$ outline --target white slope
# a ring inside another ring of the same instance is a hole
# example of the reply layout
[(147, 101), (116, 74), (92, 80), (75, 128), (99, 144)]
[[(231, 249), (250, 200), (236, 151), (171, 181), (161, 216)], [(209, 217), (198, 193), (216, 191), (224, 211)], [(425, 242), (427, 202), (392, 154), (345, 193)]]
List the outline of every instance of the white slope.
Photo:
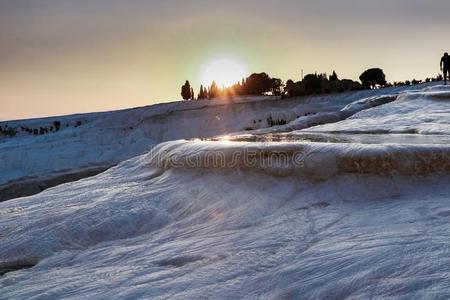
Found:
[(444, 86), (434, 86), (420, 92), (412, 92), (401, 94), (395, 102), (362, 111), (343, 121), (331, 124), (327, 124), (307, 129), (308, 131), (321, 132), (350, 133), (417, 133), (421, 134), (446, 135), (450, 134), (450, 100), (450, 90)]
[[(225, 299), (248, 298), (291, 299), (391, 298), (396, 299), (427, 298), (450, 298), (448, 286), (450, 235), (448, 223), (450, 216), (450, 146), (430, 139), (427, 143), (327, 142), (302, 141), (276, 142), (233, 142), (230, 136), (228, 141), (173, 141), (161, 144), (148, 153), (131, 159), (97, 176), (55, 187), (36, 195), (0, 203), (0, 268), (35, 265), (30, 268), (7, 273), (0, 278), (0, 299), (60, 298), (71, 299), (126, 299), (147, 298), (194, 299), (204, 298)], [(424, 91), (404, 96), (404, 105), (419, 98), (422, 106), (427, 106), (434, 91)], [(444, 123), (446, 115), (437, 113), (434, 123)], [(450, 102), (450, 95), (440, 98), (443, 103)], [(394, 110), (383, 115), (399, 114)], [(395, 101), (379, 107), (394, 105)]]
[[(247, 97), (232, 99), (175, 102), (119, 111), (75, 115), (40, 119), (0, 122), (0, 126), (36, 128), (52, 126), (54, 121), (60, 121), (62, 129), (58, 132), (39, 136), (30, 135), (22, 132), (15, 138), (0, 138), (0, 186), (10, 181), (32, 176), (46, 177), (55, 173), (97, 166), (108, 166), (148, 151), (153, 146), (161, 142), (184, 138), (208, 137), (251, 129), (267, 128), (267, 118), (283, 119), (289, 122), (304, 115), (330, 113), (338, 112), (349, 103), (371, 96), (393, 94), (408, 90), (420, 88), (416, 87), (402, 87), (331, 95), (315, 96), (290, 99), (281, 99), (261, 97)], [(77, 126), (78, 121), (81, 125)]]
[[(142, 156), (122, 164), (96, 177), (50, 189), (36, 196), (8, 201), (0, 205), (0, 225), (1, 231), (0, 258), (4, 266), (38, 263), (34, 268), (8, 273), (0, 281), (0, 298), (28, 299), (33, 297), (78, 299), (145, 298), (197, 299), (203, 297), (227, 299), (245, 297), (283, 298), (372, 297), (427, 298), (450, 296), (445, 279), (450, 263), (447, 252), (450, 243), (448, 225), (450, 206), (448, 176), (413, 177), (342, 174), (324, 181), (316, 181), (292, 175), (269, 175), (263, 172), (241, 169), (199, 169), (169, 168), (164, 171), (153, 166), (149, 156)], [(201, 142), (180, 142), (167, 145), (173, 150), (193, 151), (204, 147)]]

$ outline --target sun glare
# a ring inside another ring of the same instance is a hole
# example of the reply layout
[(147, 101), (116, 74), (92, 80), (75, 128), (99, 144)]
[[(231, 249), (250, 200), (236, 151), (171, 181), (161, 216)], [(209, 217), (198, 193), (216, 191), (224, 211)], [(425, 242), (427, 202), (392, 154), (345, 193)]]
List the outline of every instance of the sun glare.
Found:
[(247, 75), (247, 72), (243, 65), (234, 59), (222, 58), (213, 60), (206, 64), (201, 73), (201, 78), (200, 80), (203, 85), (210, 85), (214, 80), (219, 87), (228, 87), (238, 82)]

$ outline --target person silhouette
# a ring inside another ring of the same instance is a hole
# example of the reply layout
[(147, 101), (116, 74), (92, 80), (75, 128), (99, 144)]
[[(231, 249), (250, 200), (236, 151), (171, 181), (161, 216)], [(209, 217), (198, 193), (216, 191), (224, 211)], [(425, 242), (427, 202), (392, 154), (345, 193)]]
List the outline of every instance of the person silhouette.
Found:
[(446, 52), (442, 58), (440, 63), (441, 71), (443, 71), (444, 79), (444, 83), (446, 86), (447, 82), (447, 77), (450, 81), (450, 58), (447, 52)]

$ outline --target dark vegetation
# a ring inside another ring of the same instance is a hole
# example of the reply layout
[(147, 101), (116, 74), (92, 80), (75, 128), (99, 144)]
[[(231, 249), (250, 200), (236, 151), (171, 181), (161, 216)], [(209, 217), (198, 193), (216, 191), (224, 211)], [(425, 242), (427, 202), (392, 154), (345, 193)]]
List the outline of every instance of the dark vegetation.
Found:
[(404, 86), (415, 85), (419, 84), (424, 83), (443, 81), (443, 76), (440, 74), (439, 74), (435, 77), (430, 78), (432, 77), (427, 78), (424, 80), (418, 80), (414, 79), (410, 81), (411, 80), (407, 80), (403, 82), (399, 81), (400, 82), (394, 81), (393, 83), (389, 83), (386, 85), (387, 87), (394, 86)]
[(0, 135), (6, 136), (13, 137), (17, 134), (17, 130), (15, 128), (9, 127), (8, 128), (8, 124), (3, 125), (5, 126), (0, 126)]
[(267, 118), (267, 123), (268, 127), (271, 127), (281, 125), (286, 125), (287, 123), (288, 122), (284, 119), (273, 119), (272, 116), (269, 116), (269, 118)]
[(352, 80), (346, 79), (340, 80), (334, 70), (330, 76), (324, 73), (320, 74), (309, 74), (304, 77), (302, 81), (296, 82), (289, 80), (286, 83), (285, 92), (285, 96), (289, 97), (310, 95), (321, 94), (340, 93), (348, 91), (361, 90), (365, 87), (360, 83)]
[(182, 86), (181, 93), (184, 100), (193, 100), (212, 99), (220, 97), (226, 97), (250, 95), (254, 96), (267, 95), (272, 95), (284, 97), (291, 97), (322, 94), (340, 93), (359, 90), (370, 89), (377, 89), (385, 87), (417, 85), (426, 82), (443, 81), (442, 75), (432, 78), (427, 78), (424, 80), (408, 80), (404, 82), (399, 82), (387, 83), (385, 74), (381, 68), (373, 68), (365, 71), (359, 76), (360, 82), (349, 79), (340, 79), (334, 70), (328, 77), (326, 73), (321, 73), (307, 74), (301, 81), (295, 82), (290, 79), (285, 82), (278, 78), (272, 78), (266, 73), (254, 73), (238, 82), (230, 87), (225, 87), (221, 88), (213, 81), (209, 87), (201, 86), (196, 98), (192, 87), (188, 81)]
[(181, 94), (184, 100), (192, 100), (211, 99), (221, 97), (248, 95), (276, 95), (281, 96), (283, 93), (283, 89), (284, 85), (281, 79), (277, 78), (271, 78), (267, 73), (255, 73), (230, 87), (219, 88), (215, 81), (208, 87), (204, 87), (202, 84), (196, 99), (193, 90), (188, 81), (186, 81), (181, 90)]
[(185, 84), (182, 86), (181, 90), (181, 94), (184, 100), (193, 100), (194, 98), (194, 94), (193, 89), (190, 85), (189, 81), (186, 80)]
[(377, 68), (373, 68), (367, 70), (361, 74), (359, 78), (362, 84), (365, 88), (373, 88), (386, 86), (386, 84), (387, 84), (385, 75), (382, 69)]
[[(285, 82), (278, 78), (272, 78), (266, 72), (258, 73), (254, 73), (238, 82), (230, 87), (219, 87), (214, 80), (209, 87), (201, 86), (196, 98), (193, 88), (187, 80), (181, 88), (181, 94), (184, 100), (192, 100), (211, 99), (222, 97), (245, 96), (245, 95), (256, 96), (271, 95), (284, 97), (291, 97), (322, 94), (339, 93), (358, 90), (383, 88), (384, 87), (417, 85), (426, 82), (434, 82), (443, 80), (443, 76), (440, 74), (433, 78), (427, 78), (423, 81), (414, 79), (403, 82), (397, 82), (387, 83), (385, 74), (382, 69), (376, 68), (372, 68), (363, 72), (359, 78), (361, 82), (354, 81), (349, 79), (340, 79), (335, 71), (329, 76), (325, 73), (306, 74), (301, 81), (295, 82), (290, 79)], [(67, 123), (62, 126), (61, 122), (57, 120), (47, 126), (31, 127), (24, 126), (16, 127), (12, 127), (5, 123), (0, 126), (0, 137), (14, 137), (21, 132), (31, 135), (43, 135), (60, 131), (64, 127), (70, 127)], [(283, 120), (275, 120), (271, 117), (267, 119), (268, 126), (284, 125), (287, 121)], [(77, 127), (82, 125), (82, 121), (78, 121), (72, 126)]]
[[(34, 128), (25, 126), (15, 127), (10, 127), (6, 122), (4, 125), (0, 125), (0, 137), (3, 136), (10, 137), (14, 137), (20, 133), (20, 132), (31, 135), (43, 135), (57, 132), (61, 130), (61, 122), (56, 120), (51, 123), (51, 124), (47, 126), (43, 126), (35, 127)], [(78, 127), (82, 125), (82, 121), (78, 121), (72, 126)], [(64, 126), (69, 127), (69, 123)]]

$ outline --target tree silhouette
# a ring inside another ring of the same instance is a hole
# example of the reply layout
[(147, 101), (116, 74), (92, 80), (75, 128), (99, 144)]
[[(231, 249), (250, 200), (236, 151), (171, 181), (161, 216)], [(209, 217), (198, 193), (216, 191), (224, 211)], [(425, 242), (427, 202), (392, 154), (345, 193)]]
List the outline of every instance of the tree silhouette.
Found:
[(192, 98), (192, 96), (191, 92), (192, 92), (190, 84), (188, 80), (186, 80), (185, 84), (182, 86), (181, 91), (181, 96), (182, 96), (184, 100), (188, 100)]
[(368, 88), (373, 88), (377, 86), (377, 85), (381, 86), (385, 86), (387, 84), (383, 70), (379, 68), (371, 68), (373, 69), (369, 69), (362, 73), (360, 77), (359, 78), (364, 86)]
[(337, 81), (339, 80), (337, 75), (335, 71), (334, 70), (331, 76), (330, 74), (329, 81), (332, 82)]
[(304, 78), (302, 82), (306, 94), (320, 94), (322, 91), (322, 84), (323, 76), (321, 75), (313, 74), (309, 74), (304, 77)]
[(284, 85), (281, 79), (277, 78), (272, 78), (271, 81), (270, 91), (273, 95), (277, 95), (278, 96), (282, 94), (282, 89)]
[(213, 81), (210, 86), (208, 95), (210, 99), (212, 99), (217, 97), (221, 94), (220, 93), (219, 89), (215, 81)]
[(197, 97), (198, 100), (204, 99), (208, 98), (208, 94), (207, 89), (202, 86), (204, 85), (201, 85), (200, 88), (199, 93)]
[(275, 95), (281, 95), (281, 90), (283, 86), (281, 79), (275, 78), (271, 78), (268, 74), (264, 73), (254, 73), (247, 77), (242, 87), (244, 94), (251, 95), (263, 95), (270, 92)]

